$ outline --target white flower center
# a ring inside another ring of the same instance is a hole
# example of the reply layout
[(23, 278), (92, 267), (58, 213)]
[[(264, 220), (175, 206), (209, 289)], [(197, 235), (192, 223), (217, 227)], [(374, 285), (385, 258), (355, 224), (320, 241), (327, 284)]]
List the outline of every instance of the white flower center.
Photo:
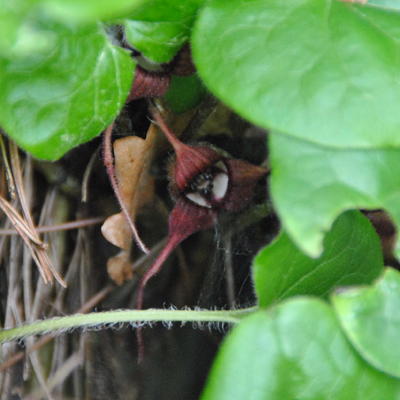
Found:
[(228, 175), (225, 173), (218, 173), (214, 178), (213, 183), (213, 187), (212, 191), (213, 195), (216, 200), (222, 200), (226, 194), (228, 188), (228, 184), (229, 180)]
[(189, 200), (201, 207), (211, 208), (221, 202), (227, 194), (229, 182), (228, 168), (223, 161), (218, 161), (204, 172), (196, 176), (189, 185), (187, 190), (184, 194)]

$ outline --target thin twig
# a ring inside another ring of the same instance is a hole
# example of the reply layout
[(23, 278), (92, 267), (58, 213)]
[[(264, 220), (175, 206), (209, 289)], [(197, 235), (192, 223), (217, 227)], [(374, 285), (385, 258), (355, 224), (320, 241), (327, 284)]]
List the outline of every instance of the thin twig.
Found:
[(48, 382), (49, 391), (53, 391), (58, 384), (59, 385), (67, 379), (67, 378), (73, 371), (84, 363), (84, 357), (82, 351), (78, 350), (66, 359), (64, 363), (49, 377)]
[[(0, 198), (0, 207), (7, 216), (12, 224), (26, 244), (32, 253), (32, 257), (36, 263), (38, 267), (40, 273), (45, 283), (51, 282), (51, 276), (49, 273), (49, 271), (44, 269), (42, 264), (38, 257), (37, 252), (38, 246), (36, 242), (36, 237), (32, 241), (31, 231), (27, 227), (25, 222), (22, 218), (11, 205), (11, 204), (1, 197)], [(40, 245), (43, 243), (39, 241)]]
[(8, 188), (9, 193), (12, 200), (16, 199), (16, 192), (15, 185), (8, 158), (3, 138), (1, 135), (1, 130), (0, 133), (0, 147), (4, 165), (5, 167), (6, 176)]
[(7, 216), (14, 226), (18, 234), (25, 237), (38, 247), (45, 248), (46, 246), (42, 241), (33, 234), (29, 227), (27, 223), (13, 206), (6, 200), (0, 196), (0, 207), (6, 216)]
[[(28, 355), (44, 346), (52, 340), (58, 335), (52, 334), (47, 334), (38, 340), (31, 346), (24, 351), (19, 352), (15, 354), (2, 363), (0, 365), (0, 373), (4, 372), (7, 369), (14, 365), (25, 357), (25, 355)], [(108, 285), (89, 299), (86, 303), (79, 308), (76, 313), (85, 313), (89, 312), (92, 308), (102, 301), (112, 290), (115, 286)]]
[(224, 261), (226, 285), (226, 291), (229, 307), (233, 309), (236, 306), (235, 301), (235, 278), (233, 269), (232, 250), (232, 231), (228, 231), (228, 232), (223, 238), (225, 250), (225, 256)]
[[(103, 217), (95, 217), (91, 218), (84, 219), (52, 225), (46, 226), (48, 225), (38, 226), (35, 227), (38, 233), (46, 233), (64, 231), (69, 230), (73, 230), (87, 227), (92, 225), (96, 225), (101, 223), (106, 219)], [(15, 235), (20, 234), (14, 229), (0, 229), (0, 235)]]
[[(25, 193), (18, 150), (18, 147), (12, 142), (10, 142), (10, 147), (11, 163), (17, 192), (25, 220), (30, 232), (31, 237), (35, 238), (35, 240), (25, 242), (32, 252), (32, 256), (39, 268), (46, 283), (52, 283), (54, 277), (59, 282), (61, 286), (66, 287), (65, 283), (61, 276), (53, 265), (43, 243), (40, 239), (35, 227), (29, 208)], [(39, 247), (37, 243), (42, 243)]]
[(94, 164), (97, 159), (99, 153), (99, 149), (97, 149), (92, 155), (85, 169), (82, 181), (81, 200), (85, 204), (88, 200), (88, 188), (90, 176), (93, 170), (93, 168)]
[(17, 146), (12, 142), (10, 142), (10, 152), (12, 169), (15, 182), (16, 188), (23, 213), (28, 225), (32, 227), (34, 226), (33, 220), (30, 211), (26, 197), (23, 181), (20, 160)]

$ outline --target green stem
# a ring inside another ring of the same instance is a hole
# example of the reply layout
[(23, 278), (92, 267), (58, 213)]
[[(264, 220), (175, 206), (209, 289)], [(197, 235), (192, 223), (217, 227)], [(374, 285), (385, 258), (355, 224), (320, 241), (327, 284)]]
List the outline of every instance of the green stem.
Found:
[(94, 327), (107, 328), (107, 325), (125, 323), (141, 325), (147, 322), (188, 322), (211, 323), (215, 322), (230, 323), (237, 323), (244, 317), (257, 310), (257, 307), (232, 310), (220, 310), (216, 311), (208, 310), (169, 310), (159, 309), (137, 310), (122, 310), (102, 312), (98, 312), (86, 314), (77, 314), (37, 321), (30, 324), (15, 328), (0, 330), (0, 343), (15, 340), (29, 336), (46, 333), (60, 333), (64, 330), (68, 330), (81, 327), (92, 328)]

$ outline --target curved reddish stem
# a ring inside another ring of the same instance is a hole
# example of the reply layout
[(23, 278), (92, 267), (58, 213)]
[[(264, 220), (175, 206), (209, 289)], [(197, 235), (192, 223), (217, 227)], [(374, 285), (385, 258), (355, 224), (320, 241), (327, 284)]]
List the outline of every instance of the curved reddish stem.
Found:
[(179, 152), (179, 150), (183, 147), (181, 146), (185, 146), (175, 135), (165, 122), (161, 114), (156, 107), (151, 107), (151, 112), (155, 121), (167, 138), (170, 143), (173, 147), (175, 151), (175, 152)]
[(166, 260), (170, 254), (177, 246), (182, 240), (181, 238), (175, 235), (168, 240), (165, 246), (160, 253), (153, 264), (145, 273), (140, 282), (138, 287), (136, 297), (136, 309), (143, 309), (143, 304), (144, 290), (149, 280), (160, 271), (163, 264)]

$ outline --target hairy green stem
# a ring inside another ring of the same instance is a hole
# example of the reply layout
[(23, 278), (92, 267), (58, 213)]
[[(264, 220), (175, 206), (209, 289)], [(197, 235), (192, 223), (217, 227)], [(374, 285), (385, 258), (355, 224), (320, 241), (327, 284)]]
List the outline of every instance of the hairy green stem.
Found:
[(220, 323), (237, 323), (244, 317), (257, 310), (257, 307), (232, 310), (171, 310), (159, 309), (137, 310), (121, 310), (83, 314), (77, 314), (37, 321), (30, 324), (15, 328), (0, 330), (0, 343), (20, 339), (28, 336), (46, 333), (62, 333), (62, 331), (78, 328), (105, 328), (109, 325), (124, 323), (128, 323), (132, 325), (140, 325), (155, 322), (163, 322), (167, 323), (171, 322)]

